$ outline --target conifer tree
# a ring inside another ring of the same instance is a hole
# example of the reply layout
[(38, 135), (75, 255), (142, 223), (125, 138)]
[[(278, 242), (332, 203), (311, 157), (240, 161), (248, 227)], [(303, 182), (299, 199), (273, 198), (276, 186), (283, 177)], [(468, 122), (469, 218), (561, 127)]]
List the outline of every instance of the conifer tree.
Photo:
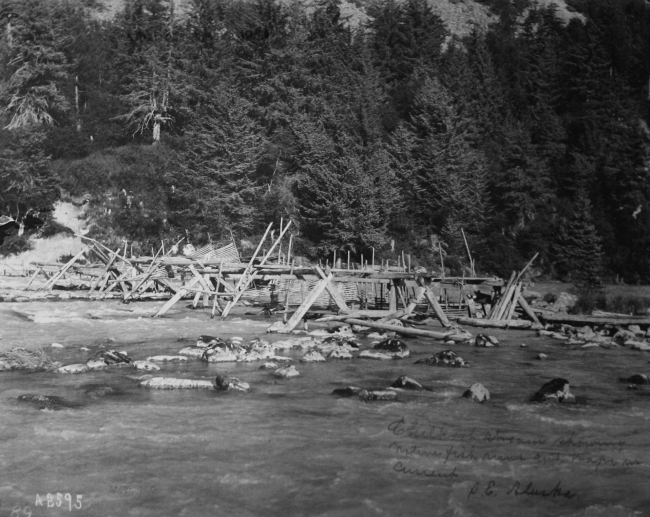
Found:
[(601, 238), (597, 234), (592, 215), (590, 202), (585, 191), (581, 190), (577, 194), (573, 204), (573, 211), (570, 217), (561, 221), (558, 230), (557, 238), (554, 248), (554, 265), (560, 278), (575, 281), (589, 285), (596, 285), (600, 284), (603, 270)]
[(67, 80), (71, 64), (63, 51), (70, 43), (70, 36), (62, 29), (60, 4), (57, 0), (51, 2), (44, 0), (27, 0), (12, 4), (12, 8), (4, 13), (6, 20), (5, 42), (3, 59), (7, 64), (3, 75), (0, 79), (0, 105), (9, 117), (8, 129), (12, 129), (41, 124), (50, 125), (67, 112), (70, 106), (69, 101), (62, 92), (62, 84)]

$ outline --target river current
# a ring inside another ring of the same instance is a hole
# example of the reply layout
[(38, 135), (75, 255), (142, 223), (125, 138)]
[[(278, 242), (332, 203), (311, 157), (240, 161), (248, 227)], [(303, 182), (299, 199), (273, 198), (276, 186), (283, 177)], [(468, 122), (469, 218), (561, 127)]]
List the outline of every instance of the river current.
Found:
[[(152, 375), (212, 380), (220, 372), (250, 383), (249, 393), (196, 390), (153, 390), (139, 387), (134, 369), (123, 367), (79, 374), (0, 372), (0, 517), (77, 515), (84, 516), (279, 516), (572, 516), (633, 517), (650, 515), (650, 388), (629, 389), (619, 378), (648, 372), (649, 354), (626, 349), (583, 349), (521, 331), (500, 331), (501, 348), (476, 348), (421, 339), (405, 339), (412, 357), (384, 362), (358, 358), (311, 364), (298, 362), (304, 351), (290, 351), (301, 376), (279, 380), (257, 363), (204, 363), (196, 360), (181, 364), (167, 364)], [(208, 310), (192, 310), (178, 304), (164, 319), (149, 319), (161, 302), (121, 304), (117, 301), (0, 303), (0, 351), (17, 346), (42, 346), (52, 359), (67, 364), (83, 362), (103, 348), (127, 352), (132, 359), (177, 352), (203, 334), (279, 340), (287, 337), (264, 333), (274, 319), (237, 313), (224, 322), (210, 319)], [(429, 386), (432, 391), (399, 391), (397, 401), (386, 402), (337, 397), (331, 391), (346, 386), (387, 387), (402, 374)], [(555, 377), (568, 378), (578, 403), (569, 405), (530, 403), (529, 398), (541, 385)], [(471, 364), (469, 368), (451, 369), (414, 364), (416, 360), (451, 347)], [(54, 411), (18, 401), (23, 393), (63, 397), (67, 405)], [(493, 398), (480, 405), (460, 396), (475, 381), (486, 385)], [(547, 361), (535, 359), (540, 351), (548, 355)]]

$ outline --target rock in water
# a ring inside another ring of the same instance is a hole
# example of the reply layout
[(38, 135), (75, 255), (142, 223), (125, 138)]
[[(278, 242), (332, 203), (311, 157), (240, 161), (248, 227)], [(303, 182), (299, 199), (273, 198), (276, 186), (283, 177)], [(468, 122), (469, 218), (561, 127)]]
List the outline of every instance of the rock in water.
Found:
[(625, 382), (636, 385), (645, 385), (650, 384), (650, 380), (646, 374), (635, 374), (625, 379), (621, 379), (622, 382)]
[(300, 374), (295, 366), (291, 365), (291, 366), (280, 368), (274, 371), (273, 374), (275, 377), (284, 378), (290, 378), (299, 376)]
[(469, 367), (468, 363), (454, 352), (450, 350), (444, 350), (428, 358), (418, 360), (415, 364), (426, 364), (432, 366), (455, 367)]
[(232, 390), (239, 391), (247, 391), (250, 389), (250, 385), (247, 383), (242, 381), (237, 378), (219, 375), (215, 378), (215, 385), (216, 389), (228, 391)]
[(153, 389), (214, 389), (212, 382), (205, 380), (184, 379), (160, 377), (156, 377), (145, 380), (139, 384), (141, 387), (145, 387)]
[(196, 346), (202, 348), (207, 347), (211, 345), (224, 344), (225, 346), (225, 341), (220, 338), (207, 335), (201, 335), (197, 340)]
[(493, 336), (482, 334), (478, 334), (475, 339), (475, 346), (482, 347), (496, 347), (501, 346), (497, 338)]
[(36, 394), (24, 394), (17, 397), (18, 402), (29, 404), (40, 410), (59, 410), (69, 408), (79, 407), (79, 404), (71, 402), (57, 396), (51, 396)]
[(392, 358), (402, 358), (407, 357), (410, 353), (406, 344), (399, 340), (400, 339), (391, 338), (383, 341), (373, 347), (375, 350), (383, 352), (390, 354)]
[(372, 350), (362, 350), (358, 355), (359, 358), (365, 358), (379, 360), (391, 360), (393, 359), (392, 355), (384, 352)]
[(352, 355), (349, 351), (345, 350), (333, 350), (329, 353), (328, 358), (335, 359), (352, 359)]
[(274, 370), (278, 369), (279, 365), (277, 363), (273, 362), (266, 362), (260, 366), (260, 369), (274, 369)]
[(345, 397), (358, 396), (361, 391), (361, 388), (350, 386), (343, 388), (338, 388), (333, 391), (333, 395), (334, 394), (341, 397)]
[(85, 364), (74, 364), (61, 367), (56, 370), (57, 373), (66, 374), (73, 374), (87, 372), (90, 368)]
[(198, 347), (190, 346), (182, 349), (177, 353), (181, 355), (197, 358), (201, 358), (204, 354), (206, 350), (205, 346), (201, 348)]
[(490, 399), (490, 393), (481, 383), (476, 383), (472, 385), (471, 384), (470, 388), (463, 393), (463, 397), (468, 398), (474, 401), (482, 403)]
[(132, 365), (132, 360), (124, 352), (120, 352), (113, 350), (106, 351), (101, 351), (92, 358), (88, 360), (86, 364), (89, 369), (100, 369), (111, 366), (128, 366)]
[(148, 371), (155, 371), (160, 370), (160, 367), (152, 362), (148, 361), (137, 360), (139, 361), (133, 361), (133, 365), (137, 370)]
[(540, 353), (535, 357), (539, 360), (545, 360), (549, 357), (547, 355), (543, 353)]
[(227, 349), (221, 348), (209, 349), (211, 348), (206, 348), (205, 351), (201, 357), (202, 360), (210, 363), (215, 362), (233, 362), (237, 361), (237, 355), (232, 351)]
[(397, 400), (397, 394), (394, 390), (388, 389), (364, 389), (359, 392), (359, 398), (364, 401), (385, 400)]
[(426, 390), (426, 388), (418, 382), (410, 377), (405, 376), (401, 376), (390, 386), (393, 388), (397, 388), (413, 390)]
[(99, 384), (90, 384), (86, 385), (80, 387), (84, 389), (85, 394), (89, 397), (95, 399), (104, 397), (110, 395), (117, 395), (122, 394), (120, 390), (111, 386)]
[(543, 402), (547, 401), (568, 402), (575, 402), (575, 398), (573, 394), (570, 393), (570, 385), (568, 380), (561, 378), (555, 378), (545, 384), (535, 393), (531, 399), (532, 402)]
[(301, 362), (325, 362), (325, 358), (318, 352), (314, 350), (308, 352), (301, 358)]

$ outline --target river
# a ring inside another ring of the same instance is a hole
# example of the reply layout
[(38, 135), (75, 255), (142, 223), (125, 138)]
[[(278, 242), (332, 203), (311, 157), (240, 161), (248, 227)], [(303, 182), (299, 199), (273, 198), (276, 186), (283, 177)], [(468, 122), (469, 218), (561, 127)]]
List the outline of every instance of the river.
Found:
[[(208, 364), (198, 361), (164, 365), (158, 375), (212, 380), (220, 373), (236, 376), (252, 385), (247, 393), (194, 390), (163, 391), (140, 388), (131, 367), (76, 374), (0, 372), (0, 517), (80, 515), (87, 516), (268, 516), (579, 516), (626, 517), (650, 515), (650, 388), (629, 389), (618, 378), (648, 371), (648, 354), (627, 349), (583, 349), (521, 331), (498, 331), (502, 347), (486, 349), (453, 344), (454, 350), (471, 364), (469, 368), (450, 369), (413, 364), (416, 360), (449, 347), (427, 339), (407, 339), (410, 358), (392, 361), (359, 359), (310, 364), (295, 362), (301, 377), (279, 380), (257, 363)], [(149, 318), (163, 302), (121, 304), (116, 301), (0, 303), (0, 351), (16, 346), (42, 346), (52, 359), (67, 364), (83, 362), (101, 349), (125, 350), (135, 360), (158, 354), (175, 354), (202, 334), (280, 340), (286, 337), (264, 333), (273, 319), (237, 313), (224, 322), (210, 319), (208, 311), (176, 306), (164, 319)], [(334, 389), (346, 386), (379, 387), (391, 385), (402, 374), (431, 387), (431, 391), (399, 392), (397, 402), (369, 402), (332, 395)], [(532, 403), (527, 400), (542, 384), (555, 377), (567, 378), (578, 401), (570, 405)], [(60, 396), (71, 404), (60, 410), (42, 410), (17, 400), (22, 393)], [(493, 399), (480, 405), (460, 396), (474, 381), (486, 385)], [(298, 361), (304, 352), (286, 352)], [(540, 351), (548, 355), (547, 361), (535, 359)]]

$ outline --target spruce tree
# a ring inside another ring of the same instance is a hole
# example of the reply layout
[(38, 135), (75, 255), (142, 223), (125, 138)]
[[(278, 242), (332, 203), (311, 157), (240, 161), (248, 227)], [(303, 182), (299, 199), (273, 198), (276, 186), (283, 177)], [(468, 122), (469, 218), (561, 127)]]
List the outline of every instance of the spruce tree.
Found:
[(561, 279), (570, 280), (589, 286), (595, 286), (600, 284), (603, 271), (601, 238), (596, 231), (591, 211), (591, 204), (585, 191), (581, 190), (577, 194), (573, 202), (573, 210), (570, 217), (562, 220), (559, 225), (557, 237), (555, 245), (553, 262), (557, 273)]

